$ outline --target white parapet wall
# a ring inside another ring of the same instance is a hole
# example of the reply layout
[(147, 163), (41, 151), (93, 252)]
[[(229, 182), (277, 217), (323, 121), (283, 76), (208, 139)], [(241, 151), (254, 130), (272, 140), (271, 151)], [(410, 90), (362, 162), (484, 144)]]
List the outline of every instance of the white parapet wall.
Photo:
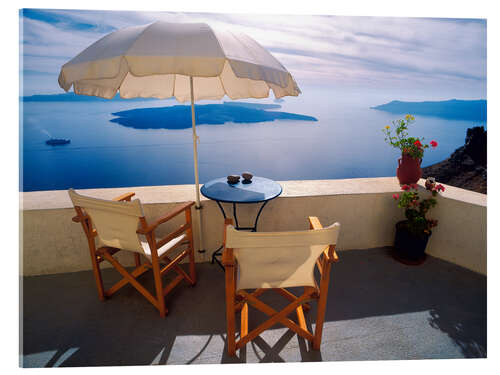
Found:
[[(342, 226), (337, 248), (341, 250), (362, 249), (389, 246), (393, 244), (396, 222), (405, 218), (402, 210), (398, 209), (392, 195), (401, 191), (396, 178), (361, 178), (363, 179), (279, 181), (283, 188), (281, 196), (269, 202), (262, 212), (258, 226), (258, 231), (279, 231), (308, 229), (307, 216), (317, 216), (324, 225), (339, 221)], [(71, 220), (75, 213), (66, 191), (40, 191), (20, 193), (21, 214), (20, 221), (21, 274), (25, 276), (80, 271), (91, 269), (87, 242), (80, 224), (75, 223)], [(486, 195), (444, 185), (447, 189), (438, 199), (438, 205), (427, 215), (438, 220), (440, 224), (434, 229), (427, 248), (428, 254), (454, 263), (479, 273), (486, 274)], [(105, 199), (109, 199), (133, 190), (144, 205), (146, 218), (152, 220), (179, 204), (195, 198), (194, 185), (161, 186), (77, 190), (82, 194)], [(221, 245), (223, 234), (223, 217), (215, 202), (204, 199), (202, 203), (202, 223), (205, 253), (196, 253), (197, 262), (208, 261), (212, 252)], [(240, 225), (253, 225), (260, 204), (237, 205), (237, 214)], [(166, 233), (180, 224), (182, 216), (172, 222), (164, 225), (157, 234)], [(131, 266), (133, 257), (125, 252), (118, 259)], [(223, 204), (228, 216), (232, 218), (232, 205)], [(195, 234), (199, 224), (196, 219), (197, 215), (193, 215)]]

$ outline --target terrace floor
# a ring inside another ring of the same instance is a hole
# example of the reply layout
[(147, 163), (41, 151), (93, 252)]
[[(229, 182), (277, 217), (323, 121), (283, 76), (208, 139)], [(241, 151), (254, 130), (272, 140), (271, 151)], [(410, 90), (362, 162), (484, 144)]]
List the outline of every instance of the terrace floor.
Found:
[[(224, 274), (218, 266), (207, 263), (197, 264), (198, 282), (195, 288), (180, 284), (167, 301), (168, 315), (163, 320), (152, 305), (129, 285), (105, 302), (98, 301), (92, 271), (22, 278), (20, 365), (25, 367), (92, 366), (120, 365), (249, 363), (262, 362), (394, 360), (486, 357), (486, 277), (431, 256), (421, 266), (409, 266), (398, 263), (390, 257), (388, 248), (366, 249), (339, 252), (340, 262), (333, 266), (321, 351), (313, 351), (307, 342), (289, 330), (278, 325), (264, 333), (233, 358), (226, 354), (225, 339)], [(249, 331), (266, 318), (251, 307), (249, 313)], [(269, 292), (262, 298), (278, 307), (285, 301), (275, 293)], [(120, 278), (117, 272), (107, 268), (103, 273), (104, 281), (110, 283)], [(315, 303), (306, 317), (309, 327), (314, 326)], [(152, 286), (152, 274), (148, 273), (142, 277)]]

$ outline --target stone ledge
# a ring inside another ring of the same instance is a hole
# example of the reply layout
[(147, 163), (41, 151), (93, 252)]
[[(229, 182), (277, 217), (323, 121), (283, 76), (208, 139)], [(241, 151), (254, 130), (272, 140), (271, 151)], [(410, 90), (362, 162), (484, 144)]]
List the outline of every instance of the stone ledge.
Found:
[[(279, 197), (284, 198), (341, 195), (375, 194), (384, 193), (395, 193), (401, 191), (396, 177), (380, 177), (378, 178), (340, 179), (330, 180), (311, 180), (279, 181), (283, 188), (283, 192)], [(168, 185), (166, 186), (149, 186), (118, 188), (84, 189), (78, 189), (82, 194), (105, 199), (111, 199), (126, 192), (133, 191), (143, 204), (175, 203), (195, 200), (195, 194), (194, 185)], [(35, 210), (73, 208), (66, 190), (45, 191), (25, 192), (20, 193), (20, 210)], [(485, 207), (487, 203), (487, 195), (474, 192), (450, 186), (445, 185), (446, 191), (441, 195), (446, 198)], [(424, 186), (424, 180), (420, 179), (419, 184)], [(201, 196), (202, 201), (208, 200)]]

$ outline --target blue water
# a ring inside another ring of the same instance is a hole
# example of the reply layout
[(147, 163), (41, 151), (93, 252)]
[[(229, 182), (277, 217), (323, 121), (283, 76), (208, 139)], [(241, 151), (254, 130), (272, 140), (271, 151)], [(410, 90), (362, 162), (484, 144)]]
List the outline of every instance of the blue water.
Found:
[[(303, 89), (303, 94), (296, 98), (285, 98), (280, 108), (267, 109), (314, 117), (317, 121), (286, 119), (254, 123), (240, 123), (233, 120), (222, 124), (204, 124), (197, 127), (199, 138), (199, 171), (201, 183), (230, 174), (240, 174), (244, 171), (276, 180), (323, 179), (394, 176), (399, 152), (385, 144), (381, 129), (399, 116), (369, 108), (397, 98), (386, 94), (374, 95), (331, 93), (326, 90)], [(164, 118), (165, 128), (148, 129), (120, 124), (115, 113), (134, 109), (153, 108), (180, 105), (174, 100), (120, 101), (73, 102), (21, 102), (20, 191), (53, 190), (76, 188), (126, 187), (154, 185), (194, 184), (191, 127), (179, 128), (169, 126), (169, 118)], [(435, 149), (426, 151), (422, 165), (426, 166), (443, 160), (464, 143), (466, 128), (486, 123), (443, 119), (434, 117), (417, 116), (411, 134), (437, 140), (440, 145)], [(72, 139), (69, 145), (54, 147), (44, 144), (50, 137)], [(243, 102), (277, 104), (271, 99), (259, 100), (247, 100)], [(203, 101), (198, 104), (217, 104), (223, 101)]]

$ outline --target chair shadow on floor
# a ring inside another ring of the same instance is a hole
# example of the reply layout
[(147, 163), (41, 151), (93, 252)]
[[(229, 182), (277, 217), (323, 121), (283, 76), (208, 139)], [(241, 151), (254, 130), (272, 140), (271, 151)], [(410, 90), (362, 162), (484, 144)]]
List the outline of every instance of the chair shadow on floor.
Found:
[[(259, 336), (250, 342), (244, 347), (238, 351), (235, 357), (228, 355), (227, 348), (227, 344), (224, 345), (224, 353), (220, 363), (247, 363), (247, 352), (249, 352), (256, 358), (256, 362), (263, 363), (272, 363), (287, 362), (287, 360), (280, 355), (290, 342), (296, 338), (298, 342), (298, 348), (293, 347), (288, 350), (298, 350), (302, 362), (322, 361), (321, 351), (312, 349), (312, 345), (305, 339), (297, 335), (291, 330), (287, 329), (281, 336), (274, 334), (272, 336), (272, 345), (261, 336)], [(310, 315), (305, 313), (307, 328), (311, 333)], [(264, 320), (263, 316), (259, 321)], [(225, 342), (225, 334), (224, 339)]]
[[(23, 367), (102, 366), (204, 363), (228, 363), (306, 361), (330, 361), (338, 359), (330, 352), (326, 356), (324, 350), (338, 339), (328, 329), (324, 330), (322, 351), (311, 350), (310, 344), (290, 331), (278, 325), (267, 331), (232, 357), (227, 354), (224, 295), (224, 274), (215, 264), (196, 264), (199, 278), (196, 286), (179, 285), (166, 302), (169, 314), (162, 320), (154, 308), (132, 287), (125, 287), (105, 303), (98, 300), (91, 271), (22, 278), (21, 313), (21, 363)], [(344, 321), (363, 318), (427, 311), (431, 314), (428, 325), (448, 335), (461, 349), (464, 357), (486, 357), (486, 278), (450, 263), (431, 257), (422, 266), (414, 267), (399, 264), (387, 255), (387, 249), (346, 250), (340, 253), (340, 262), (333, 267), (325, 320), (326, 324), (342, 325)], [(249, 309), (249, 330), (268, 318), (258, 311)], [(288, 302), (270, 292), (265, 302), (277, 307)], [(112, 269), (105, 269), (103, 278), (111, 283), (120, 277)], [(314, 303), (305, 320), (310, 331), (316, 309)], [(143, 280), (148, 287), (153, 288), (153, 278), (146, 273)]]

